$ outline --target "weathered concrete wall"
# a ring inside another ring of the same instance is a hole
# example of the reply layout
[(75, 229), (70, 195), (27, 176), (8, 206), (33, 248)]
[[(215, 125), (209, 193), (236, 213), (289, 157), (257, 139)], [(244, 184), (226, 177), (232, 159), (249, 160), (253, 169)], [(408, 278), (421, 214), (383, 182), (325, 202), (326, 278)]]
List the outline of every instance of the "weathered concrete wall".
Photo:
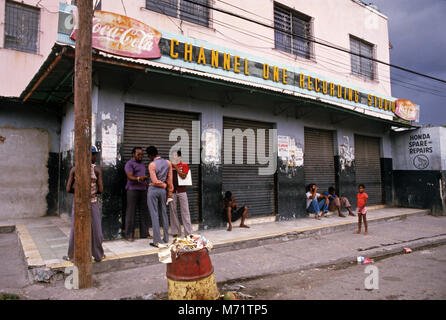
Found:
[(436, 127), (431, 127), (427, 128), (423, 128), (407, 132), (395, 134), (393, 140), (394, 170), (426, 170), (446, 170), (445, 163), (446, 159), (442, 157), (442, 153), (444, 157), (444, 152), (441, 148), (441, 143), (446, 137), (446, 128)]
[(0, 127), (0, 135), (2, 138), (0, 144), (0, 219), (22, 218), (37, 217), (45, 215), (47, 211), (47, 204), (46, 197), (48, 193), (48, 180), (49, 176), (47, 166), (49, 155), (49, 136), (48, 131), (40, 129), (20, 129)]
[(49, 152), (58, 154), (60, 146), (60, 123), (59, 116), (54, 113), (47, 112), (35, 105), (22, 104), (8, 101), (9, 100), (0, 100), (0, 127), (23, 129), (31, 128), (44, 129), (49, 133), (48, 140), (49, 148)]
[[(0, 182), (3, 186), (2, 195), (8, 199), (8, 204), (1, 202), (0, 205), (9, 208), (0, 212), (0, 218), (12, 215), (17, 217), (49, 215), (58, 215), (58, 192), (59, 164), (60, 128), (59, 115), (53, 111), (44, 109), (37, 105), (17, 103), (3, 98), (0, 102), (0, 130), (6, 130), (3, 135), (6, 139), (4, 143), (0, 143), (2, 161), (1, 165), (5, 166), (10, 169), (0, 171)], [(17, 174), (23, 182), (11, 180)], [(6, 132), (13, 138), (5, 137)], [(26, 177), (29, 173), (32, 181)]]
[(446, 176), (445, 172), (446, 156), (445, 152), (446, 128), (440, 127), (429, 127), (401, 133), (394, 134), (393, 138), (394, 166), (393, 176), (394, 178), (394, 193), (395, 203), (402, 206), (418, 208), (430, 208), (433, 214), (446, 214)]
[(441, 164), (442, 162), (441, 168), (444, 172), (446, 169), (446, 127), (440, 127), (440, 140)]

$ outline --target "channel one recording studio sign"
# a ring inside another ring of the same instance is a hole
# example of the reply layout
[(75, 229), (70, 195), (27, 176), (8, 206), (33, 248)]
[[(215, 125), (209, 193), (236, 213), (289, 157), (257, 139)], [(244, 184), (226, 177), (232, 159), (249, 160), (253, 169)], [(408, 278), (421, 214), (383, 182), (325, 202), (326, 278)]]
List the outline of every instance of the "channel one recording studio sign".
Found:
[[(296, 66), (286, 65), (272, 61), (268, 61), (264, 58), (222, 47), (199, 39), (195, 39), (165, 31), (161, 33), (149, 26), (135, 19), (109, 12), (95, 11), (93, 23), (93, 47), (101, 51), (121, 56), (139, 59), (156, 59), (157, 62), (169, 65), (235, 79), (278, 89), (282, 92), (290, 91), (310, 96), (339, 104), (355, 108), (359, 107), (372, 112), (371, 115), (384, 117), (389, 120), (404, 121), (418, 121), (420, 107), (409, 101), (387, 96), (361, 88), (357, 88), (323, 76)], [(75, 45), (76, 30), (75, 26), (77, 7), (60, 3), (58, 37), (58, 42)]]

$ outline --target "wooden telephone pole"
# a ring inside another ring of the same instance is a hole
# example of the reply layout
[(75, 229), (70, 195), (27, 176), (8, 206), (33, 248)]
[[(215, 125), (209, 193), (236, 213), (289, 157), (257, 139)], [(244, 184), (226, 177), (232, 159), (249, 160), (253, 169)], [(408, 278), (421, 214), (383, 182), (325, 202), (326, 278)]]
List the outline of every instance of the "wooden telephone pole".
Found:
[(75, 60), (74, 108), (75, 110), (75, 145), (74, 149), (75, 171), (75, 189), (74, 196), (75, 206), (74, 229), (74, 263), (78, 270), (78, 278), (79, 289), (92, 287), (91, 236), (91, 124), (92, 109), (91, 105), (92, 63), (92, 19), (93, 9), (91, 0), (77, 0), (78, 14), (78, 28), (76, 37)]

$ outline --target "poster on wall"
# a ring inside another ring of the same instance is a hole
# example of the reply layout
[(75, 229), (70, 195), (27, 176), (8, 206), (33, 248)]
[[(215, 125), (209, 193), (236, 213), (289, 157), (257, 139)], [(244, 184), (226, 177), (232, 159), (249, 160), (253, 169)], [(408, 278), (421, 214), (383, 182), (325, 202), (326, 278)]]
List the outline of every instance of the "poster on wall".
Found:
[(204, 158), (204, 162), (208, 164), (211, 163), (220, 163), (219, 138), (218, 133), (219, 132), (214, 129), (208, 129), (203, 133), (204, 137), (204, 149), (205, 153)]
[(289, 155), (288, 166), (293, 167), (303, 166), (303, 150), (296, 145), (296, 142), (294, 138), (290, 138), (289, 151)]
[(102, 127), (102, 144), (101, 157), (103, 165), (116, 165), (117, 151), (117, 127), (115, 123), (111, 125)]
[(278, 136), (278, 155), (280, 159), (287, 162), (289, 157), (289, 141), (290, 137), (288, 136)]

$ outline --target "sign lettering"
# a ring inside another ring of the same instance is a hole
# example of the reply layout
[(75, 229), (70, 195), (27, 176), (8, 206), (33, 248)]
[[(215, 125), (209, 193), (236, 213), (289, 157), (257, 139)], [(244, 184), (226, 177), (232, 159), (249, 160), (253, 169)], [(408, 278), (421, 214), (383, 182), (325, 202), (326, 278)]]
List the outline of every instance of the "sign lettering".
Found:
[[(157, 58), (161, 56), (160, 50), (158, 45), (161, 38), (161, 33), (147, 25), (137, 20), (128, 17), (113, 13), (104, 11), (94, 11), (92, 30), (92, 47), (99, 50), (126, 57), (150, 59)], [(73, 31), (69, 37), (75, 41), (77, 29), (75, 22)], [(73, 16), (76, 20), (76, 12), (73, 12)]]

